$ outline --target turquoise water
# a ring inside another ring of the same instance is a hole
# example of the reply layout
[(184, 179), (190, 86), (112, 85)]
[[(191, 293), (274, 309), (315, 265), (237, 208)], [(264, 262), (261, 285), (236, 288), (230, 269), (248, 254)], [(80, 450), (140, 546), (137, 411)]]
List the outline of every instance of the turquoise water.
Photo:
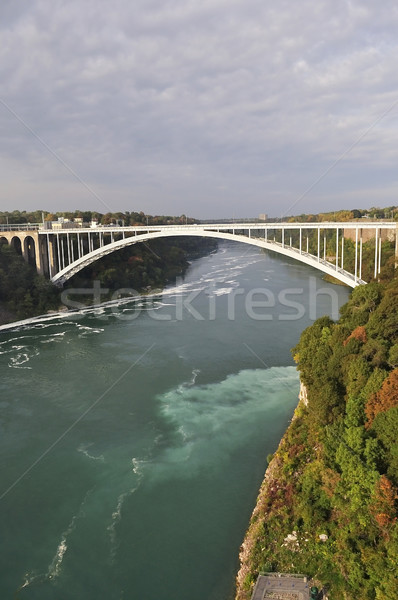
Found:
[(0, 598), (59, 599), (229, 600), (232, 596), (240, 546), (266, 466), (266, 455), (275, 450), (297, 403), (298, 377), (289, 352), (304, 328), (311, 323), (316, 311), (310, 300), (316, 286), (324, 291), (316, 297), (318, 315), (333, 311), (349, 297), (347, 289), (324, 283), (314, 270), (237, 244), (224, 244), (211, 256), (194, 261), (183, 281), (178, 281), (161, 295), (36, 321), (14, 329), (0, 332), (0, 366), (1, 552)]

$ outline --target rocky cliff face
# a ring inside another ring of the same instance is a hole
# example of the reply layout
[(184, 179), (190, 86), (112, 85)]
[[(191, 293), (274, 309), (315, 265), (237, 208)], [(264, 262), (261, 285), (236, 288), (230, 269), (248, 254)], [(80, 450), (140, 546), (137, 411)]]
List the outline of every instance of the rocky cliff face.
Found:
[[(272, 498), (282, 490), (280, 483), (280, 472), (283, 468), (283, 459), (280, 458), (284, 448), (288, 442), (287, 439), (290, 425), (267, 468), (259, 493), (255, 507), (251, 516), (250, 523), (240, 550), (240, 567), (236, 579), (236, 596), (235, 600), (250, 600), (257, 575), (258, 566), (269, 568), (270, 565), (258, 565), (258, 555), (265, 549), (262, 545), (264, 542), (264, 525), (269, 515), (272, 508)], [(300, 385), (299, 402), (292, 419), (292, 424), (300, 413), (302, 407), (307, 406), (308, 402), (307, 397), (307, 391), (305, 386), (301, 381)]]

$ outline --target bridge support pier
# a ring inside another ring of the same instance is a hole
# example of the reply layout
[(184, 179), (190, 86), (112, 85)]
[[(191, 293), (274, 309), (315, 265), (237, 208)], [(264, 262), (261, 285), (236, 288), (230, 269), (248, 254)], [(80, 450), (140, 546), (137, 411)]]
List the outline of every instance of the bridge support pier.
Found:
[(50, 238), (49, 234), (46, 235), (47, 247), (47, 255), (48, 271), (50, 278), (51, 279), (57, 272), (57, 268), (55, 256), (54, 239)]
[(46, 268), (45, 253), (43, 250), (43, 244), (37, 231), (38, 230), (28, 230), (24, 231), (2, 231), (1, 236), (21, 254), (25, 261), (35, 267), (38, 274), (47, 275)]
[(342, 233), (341, 244), (341, 267), (343, 270), (344, 266), (344, 229)]
[(358, 262), (358, 230), (356, 227), (355, 236), (355, 261), (354, 274), (355, 282), (357, 282)]

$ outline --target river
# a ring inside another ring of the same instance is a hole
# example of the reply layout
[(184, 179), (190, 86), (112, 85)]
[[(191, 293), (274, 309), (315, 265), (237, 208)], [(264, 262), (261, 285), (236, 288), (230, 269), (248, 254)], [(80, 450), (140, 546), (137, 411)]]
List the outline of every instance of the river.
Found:
[(231, 600), (240, 548), (267, 462), (265, 457), (274, 451), (297, 405), (299, 379), (289, 350), (316, 315), (335, 314), (350, 294), (346, 288), (325, 283), (314, 269), (242, 244), (223, 242), (215, 253), (192, 262), (186, 276), (157, 295), (117, 302), (104, 307), (37, 319), (25, 325), (0, 331), (0, 394), (1, 520), (0, 593), (1, 599), (81, 600)]

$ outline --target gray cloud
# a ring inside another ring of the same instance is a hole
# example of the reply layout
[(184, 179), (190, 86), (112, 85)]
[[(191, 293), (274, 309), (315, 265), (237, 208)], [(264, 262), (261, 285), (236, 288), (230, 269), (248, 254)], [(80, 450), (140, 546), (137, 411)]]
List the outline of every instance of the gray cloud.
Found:
[[(4, 106), (0, 106), (1, 208), (71, 209), (81, 207), (102, 210), (142, 210), (155, 213), (187, 213), (201, 217), (242, 216), (265, 212), (279, 216), (397, 100), (398, 9), (393, 1), (314, 1), (206, 0), (200, 2), (173, 0), (68, 1), (33, 0), (29, 2), (3, 2), (0, 11), (0, 98), (14, 111), (102, 198), (103, 204), (87, 191)], [(396, 203), (397, 126), (398, 104), (380, 120), (338, 165), (295, 208), (294, 213)]]

